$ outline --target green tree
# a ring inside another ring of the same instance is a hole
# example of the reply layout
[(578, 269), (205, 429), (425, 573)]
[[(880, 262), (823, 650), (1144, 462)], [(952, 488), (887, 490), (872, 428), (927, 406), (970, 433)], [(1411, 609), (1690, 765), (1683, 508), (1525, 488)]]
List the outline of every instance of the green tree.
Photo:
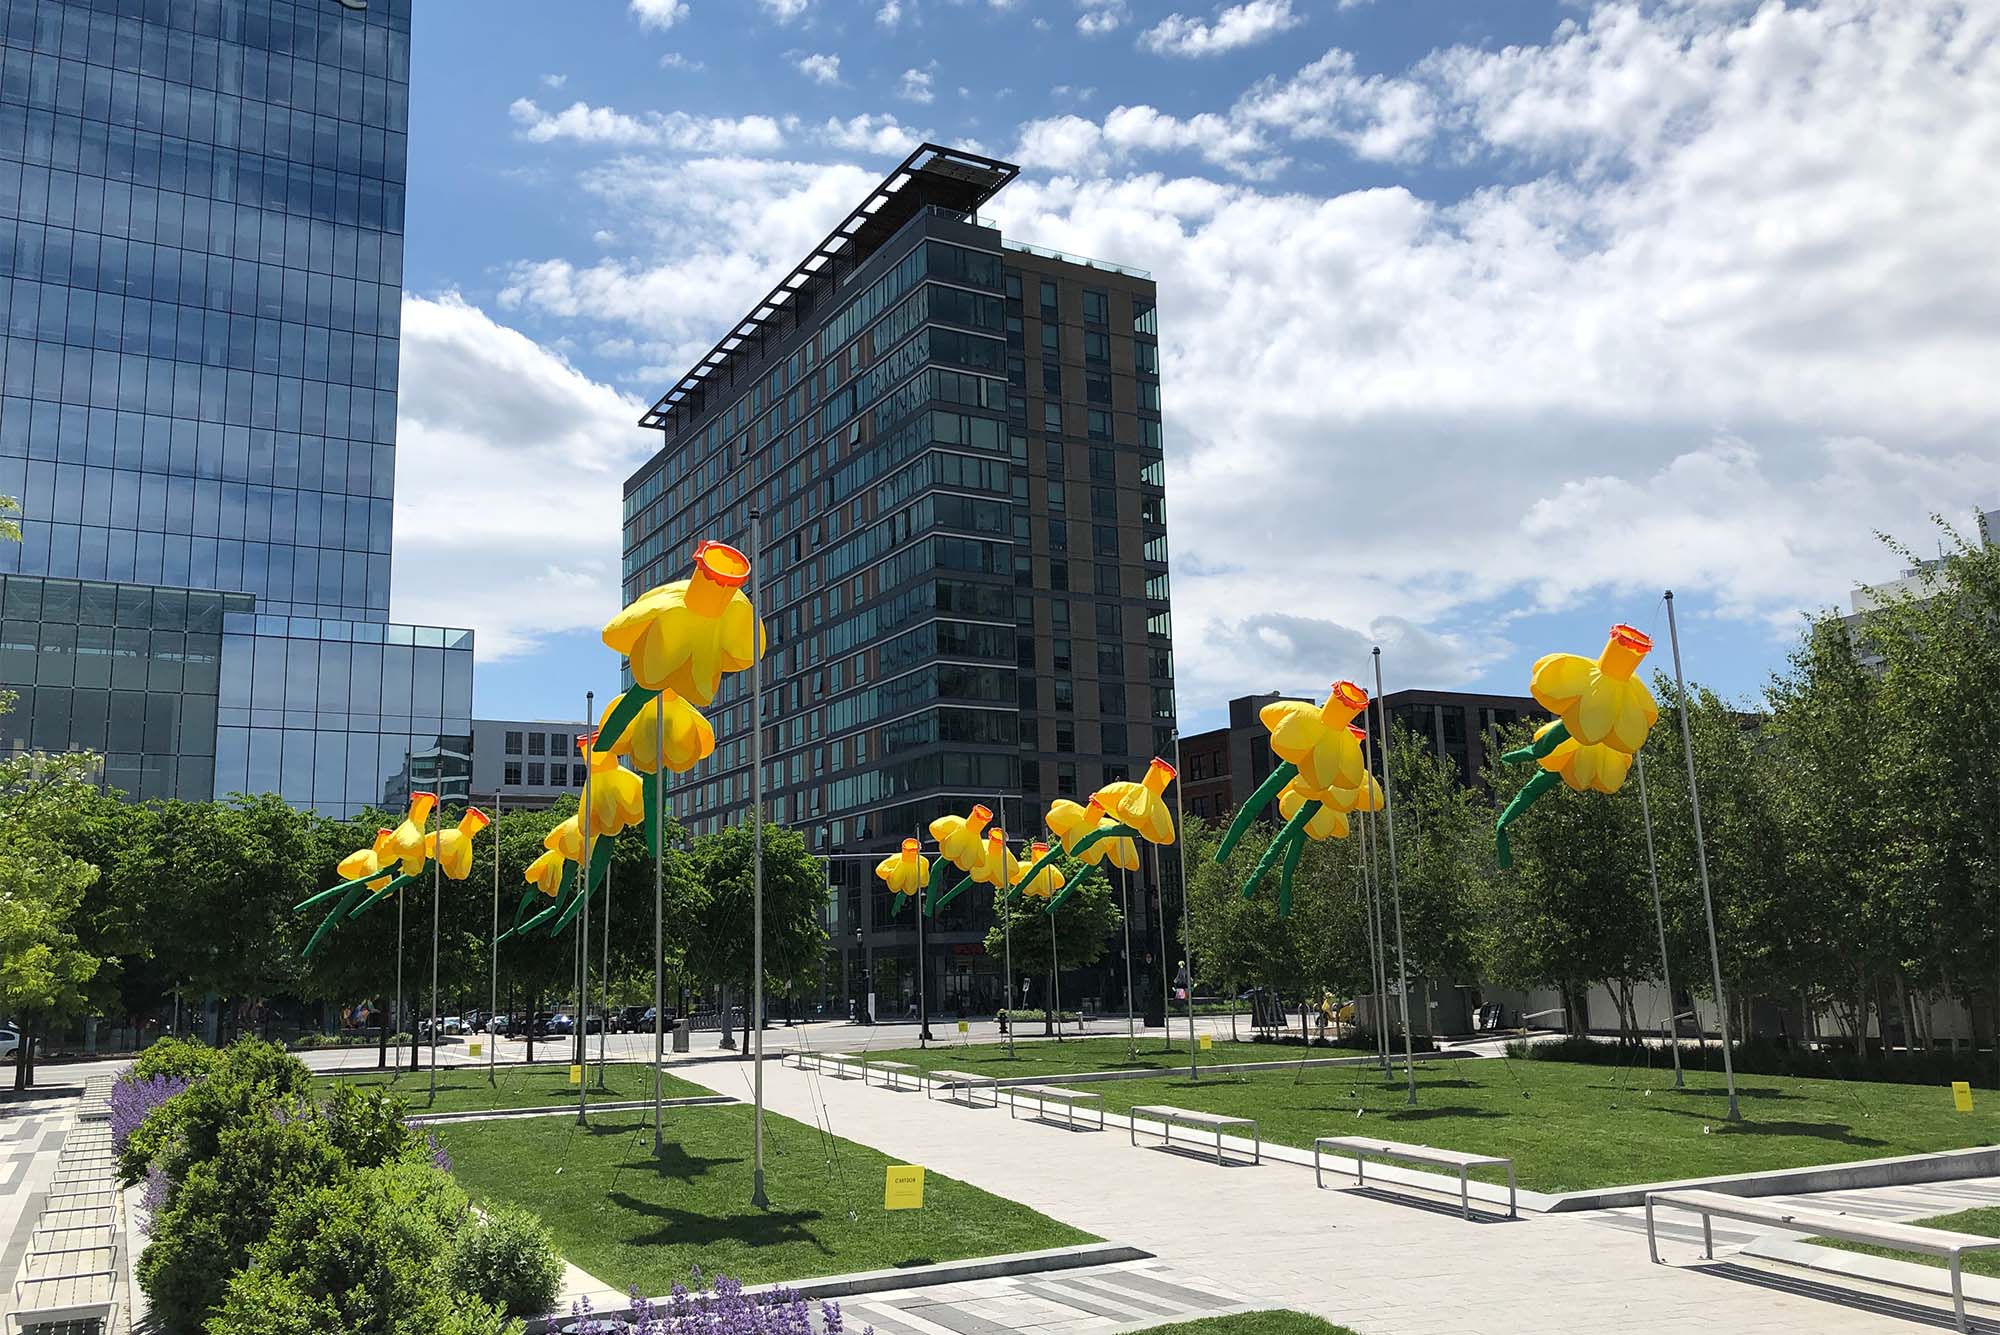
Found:
[[(984, 943), (989, 958), (1002, 958), (1010, 949), (1016, 976), (1040, 978), (1039, 994), (1047, 1011), (1053, 1011), (1052, 966), (1066, 972), (1090, 967), (1105, 956), (1107, 944), (1122, 931), (1124, 921), (1111, 879), (1118, 873), (1106, 863), (1104, 868), (1076, 890), (1052, 913), (1046, 911), (1047, 900), (1021, 896), (1009, 906), (1003, 893), (993, 892), (994, 920)], [(1063, 853), (1056, 860), (1068, 883), (1081, 873), (1083, 865)], [(1053, 1014), (1044, 1021), (1049, 1032), (1054, 1032)]]
[[(696, 977), (724, 989), (741, 985), (745, 997), (750, 996), (753, 931), (753, 830), (746, 824), (696, 838), (692, 852), (693, 874), (702, 891), (685, 934), (688, 967)], [(818, 963), (827, 946), (824, 913), (829, 899), (824, 865), (809, 852), (800, 833), (768, 822), (763, 835), (763, 947), (765, 975), (771, 980), (798, 979)], [(745, 1044), (753, 1006), (745, 1005)]]
[(16, 498), (0, 494), (0, 541), (21, 542), (21, 531), (16, 520), (7, 517), (20, 514), (20, 507)]
[(51, 1022), (84, 1013), (89, 1001), (89, 985), (103, 962), (80, 942), (75, 924), (87, 890), (98, 877), (98, 868), (72, 854), (63, 837), (78, 805), (89, 801), (96, 757), (83, 754), (50, 755), (31, 753), (0, 761), (0, 1010), (18, 1019), (25, 1039), (17, 1048), (15, 1088), (30, 1087), (34, 1078), (32, 1038), (47, 1034)]

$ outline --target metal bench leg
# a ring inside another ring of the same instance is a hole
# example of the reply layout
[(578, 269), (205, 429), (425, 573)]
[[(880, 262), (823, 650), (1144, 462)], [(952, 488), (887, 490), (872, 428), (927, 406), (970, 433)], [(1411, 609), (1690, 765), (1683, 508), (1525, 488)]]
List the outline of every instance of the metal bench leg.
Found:
[(1218, 1165), (1222, 1165), (1224, 1161), (1223, 1154), (1223, 1136), (1221, 1128), (1219, 1126), (1216, 1130), (1216, 1157)]
[(1322, 1149), (1316, 1142), (1313, 1153), (1314, 1157), (1315, 1183), (1316, 1188), (1323, 1188), (1322, 1155)]
[(1959, 1250), (1955, 1249), (1948, 1254), (1948, 1265), (1950, 1276), (1956, 1328), (1961, 1335), (1965, 1335), (1968, 1329), (1962, 1290), (1961, 1257)]
[(1128, 1114), (1128, 1120), (1130, 1131), (1131, 1144), (1136, 1147), (1136, 1129), (1137, 1119), (1135, 1114)]
[(1649, 1195), (1645, 1202), (1646, 1229), (1648, 1241), (1650, 1260), (1655, 1264), (1659, 1264), (1660, 1260), (1658, 1255), (1654, 1222), (1654, 1209), (1653, 1202)]
[(1253, 1124), (1253, 1163), (1261, 1166), (1261, 1132)]
[(1365, 1159), (1357, 1152), (1356, 1157), (1356, 1187), (1359, 1188), (1365, 1184)]
[(1705, 1213), (1702, 1216), (1704, 1243), (1704, 1258), (1713, 1260), (1712, 1217)]
[(1462, 1214), (1464, 1219), (1469, 1222), (1470, 1218), (1468, 1174), (1467, 1168), (1462, 1165), (1460, 1169)]
[(1518, 1218), (1517, 1210), (1515, 1172), (1511, 1159), (1507, 1165), (1507, 1171), (1509, 1194), (1509, 1218)]

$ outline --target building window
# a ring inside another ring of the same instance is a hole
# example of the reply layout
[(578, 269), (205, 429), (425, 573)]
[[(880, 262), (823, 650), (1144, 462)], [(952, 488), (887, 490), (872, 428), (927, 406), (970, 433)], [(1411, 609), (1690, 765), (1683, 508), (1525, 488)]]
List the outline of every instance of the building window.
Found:
[(552, 733), (549, 737), (549, 755), (556, 757), (568, 755), (569, 741), (568, 733)]
[(1098, 331), (1086, 331), (1083, 343), (1085, 361), (1094, 363), (1109, 364), (1109, 343), (1108, 334)]
[(1053, 669), (1059, 672), (1067, 672), (1071, 669), (1072, 649), (1071, 639), (1064, 637), (1056, 637), (1052, 639), (1053, 661)]
[(1093, 446), (1090, 450), (1090, 475), (1093, 481), (1116, 482), (1115, 452), (1107, 448)]
[(1021, 299), (1023, 290), (1021, 275), (1015, 272), (1008, 272), (1004, 278), (1004, 292), (1007, 297), (1017, 301)]
[(1060, 435), (1063, 429), (1060, 403), (1049, 402), (1044, 405), (1043, 426), (1045, 433)]
[(1059, 360), (1059, 328), (1054, 322), (1042, 324), (1041, 331), (1041, 344), (1045, 361)]
[(1099, 688), (1099, 705), (1100, 715), (1107, 718), (1125, 716), (1127, 712), (1126, 686), (1121, 682), (1101, 682)]
[(565, 787), (567, 782), (568, 765), (558, 762), (549, 764), (548, 771), (549, 784), (554, 787)]
[(1074, 723), (1060, 722), (1055, 725), (1055, 750), (1062, 754), (1074, 754), (1075, 748)]
[(1118, 532), (1115, 526), (1104, 524), (1095, 524), (1092, 529), (1093, 533), (1093, 554), (1100, 557), (1117, 557), (1119, 548)]
[(528, 733), (528, 754), (534, 756), (541, 756), (546, 754), (546, 736), (540, 732)]
[(519, 786), (522, 781), (522, 765), (518, 762), (509, 762), (504, 765), (503, 774), (503, 784), (507, 786)]
[(1113, 520), (1117, 519), (1116, 492), (1110, 487), (1093, 486), (1091, 492), (1091, 512), (1094, 519)]
[(1105, 292), (1086, 289), (1083, 293), (1083, 322), (1088, 325), (1108, 325), (1108, 301)]
[(544, 764), (537, 762), (530, 762), (527, 766), (527, 783), (531, 786), (539, 787), (544, 785), (544, 776), (545, 768)]
[(1061, 475), (1065, 469), (1063, 445), (1059, 440), (1047, 440), (1045, 444), (1045, 462), (1047, 472), (1051, 475)]
[(1057, 285), (1052, 281), (1044, 279), (1039, 284), (1039, 296), (1042, 319), (1046, 322), (1055, 322), (1059, 319), (1058, 310)]
[(1059, 796), (1074, 796), (1077, 792), (1077, 775), (1075, 762), (1057, 762), (1057, 785)]
[(1100, 725), (1101, 744), (1100, 749), (1105, 756), (1122, 756), (1128, 753), (1129, 749), (1127, 727), (1123, 721), (1107, 721)]
[[(1110, 376), (1105, 373), (1091, 372), (1086, 374), (1086, 398), (1089, 403), (1102, 404), (1111, 404), (1112, 397)], [(1157, 409), (1157, 401), (1151, 406)]]
[(1067, 631), (1071, 624), (1071, 605), (1069, 599), (1052, 599), (1050, 603), (1051, 615), (1051, 625), (1058, 629)]
[(1064, 484), (1052, 481), (1047, 484), (1048, 508), (1051, 513), (1062, 513), (1066, 511), (1066, 490)]
[(1141, 374), (1158, 376), (1158, 345), (1150, 342), (1134, 342), (1134, 355), (1135, 371)]
[(516, 730), (510, 730), (505, 733), (505, 741), (504, 745), (505, 753), (509, 755), (522, 755), (523, 739), (523, 732)]
[(1122, 631), (1120, 609), (1115, 603), (1096, 603), (1095, 608), (1095, 629), (1100, 638), (1122, 638)]
[(1066, 520), (1051, 520), (1047, 522), (1048, 534), (1048, 551), (1053, 552), (1066, 552), (1068, 548), (1068, 537)]
[(1122, 596), (1120, 570), (1116, 565), (1097, 565), (1095, 569), (1095, 591), (1099, 596), (1116, 597)]
[(1049, 587), (1053, 590), (1066, 592), (1070, 589), (1069, 562), (1057, 560), (1050, 563), (1050, 572)]
[(1125, 668), (1122, 642), (1116, 641), (1099, 642), (1097, 649), (1098, 673), (1103, 676), (1120, 677), (1124, 676)]
[(1060, 366), (1056, 362), (1044, 361), (1042, 371), (1042, 387), (1046, 395), (1060, 397), (1061, 393), (1062, 381)]
[(1087, 417), (1087, 434), (1090, 439), (1108, 441), (1113, 438), (1112, 421), (1110, 412), (1098, 409), (1089, 409)]
[(1055, 711), (1061, 713), (1074, 713), (1074, 682), (1066, 678), (1053, 681)]

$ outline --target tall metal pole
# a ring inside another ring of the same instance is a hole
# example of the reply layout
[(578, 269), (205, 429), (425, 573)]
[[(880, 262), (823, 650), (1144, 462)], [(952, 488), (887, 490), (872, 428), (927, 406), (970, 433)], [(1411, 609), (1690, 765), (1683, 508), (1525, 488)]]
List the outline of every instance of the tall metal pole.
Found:
[[(575, 1066), (577, 1071), (579, 1094), (578, 1125), (586, 1124), (588, 1083), (583, 1074), (587, 1050), (588, 965), (589, 891), (589, 867), (591, 859), (590, 814), (592, 784), (587, 762), (588, 752), (586, 756), (586, 779), (579, 807), (579, 832), (582, 837), (581, 858), (578, 869), (579, 891), (585, 896), (581, 911), (581, 925), (578, 940), (578, 1003), (575, 1021)], [(587, 692), (584, 729), (587, 733), (595, 717), (594, 692)]]
[(1121, 913), (1123, 917), (1124, 943), (1124, 965), (1128, 1019), (1128, 1040), (1131, 1057), (1136, 1060), (1137, 1055), (1136, 1038), (1136, 1006), (1132, 973), (1132, 945), (1128, 882), (1128, 873), (1122, 868), (1118, 868), (1120, 888)]
[[(1364, 857), (1362, 864), (1365, 918), (1365, 928), (1369, 937), (1377, 1045), (1382, 1069), (1386, 1076), (1391, 1068), (1386, 973), (1386, 950), (1381, 930), (1379, 834), (1372, 809), (1358, 812)], [(1367, 764), (1371, 744), (1364, 739), (1364, 778), (1372, 777), (1373, 769)], [(1364, 734), (1372, 739), (1374, 732), (1372, 712), (1364, 713)]]
[(663, 1148), (664, 972), (663, 917), (664, 908), (663, 881), (665, 789), (666, 783), (664, 706), (656, 699), (654, 706), (656, 721), (655, 757), (655, 809), (651, 814), (654, 824), (655, 936), (653, 958), (655, 966), (655, 1047), (653, 1059), (654, 1109), (654, 1148), (657, 1155)]
[(1170, 1014), (1170, 979), (1166, 966), (1167, 950), (1165, 890), (1161, 875), (1157, 845), (1148, 844), (1146, 845), (1151, 865), (1151, 876), (1157, 901), (1155, 916), (1159, 946), (1159, 972), (1162, 989), (1163, 1009), (1163, 1039), (1167, 1051), (1171, 1051)]
[[(927, 974), (925, 949), (924, 914), (928, 885), (920, 885), (916, 897), (917, 959), (918, 1005), (920, 1025), (920, 1049), (925, 1047), (932, 1036), (928, 1024)], [(921, 846), (922, 833), (920, 829), (918, 837)]]
[(436, 1090), (439, 1019), (438, 995), (441, 892), (441, 863), (438, 856), (444, 819), (442, 802), (433, 808), (436, 826), (433, 836), (431, 863), (433, 872), (432, 964), (430, 986), (430, 1025), (429, 1100), (434, 1103)]
[(1687, 769), (1698, 863), (1710, 949), (1714, 987), (1717, 1000), (1722, 1052), (1728, 1091), (1728, 1121), (1741, 1121), (1741, 1116), (1733, 1073), (1727, 997), (1724, 991), (1701, 817), (1692, 742), (1689, 704), (1682, 671), (1672, 590), (1663, 593), (1667, 610), (1681, 725)]
[[(399, 1032), (403, 1022), (404, 1003), (403, 992), (404, 933), (405, 919), (405, 891), (398, 887), (397, 894), (398, 913), (397, 918), (396, 985), (395, 1026)], [(400, 1073), (401, 1067), (401, 1050), (399, 1039), (396, 1044), (396, 1063)], [(413, 1068), (415, 1040), (412, 1034)]]
[(1399, 875), (1395, 839), (1391, 754), (1383, 695), (1380, 650), (1377, 645), (1372, 651), (1376, 687), (1375, 702), (1377, 717), (1382, 726), (1383, 787), (1392, 901), (1394, 906), (1396, 942), (1407, 1080), (1407, 1106), (1417, 1106), (1417, 1097), (1413, 1056), (1409, 990), (1400, 897)]
[(1664, 920), (1643, 755), (1643, 751), (1634, 754), (1645, 835), (1649, 871), (1662, 965), (1663, 983), (1667, 992), (1669, 1042), (1674, 1066), (1676, 1089), (1684, 1088), (1684, 1075), (1678, 1048), (1676, 1004), (1672, 984), (1669, 958), (1664, 928)]
[(1193, 1001), (1193, 957), (1188, 888), (1185, 863), (1185, 804), (1182, 785), (1179, 779), (1181, 760), (1179, 736), (1177, 722), (1174, 744), (1176, 823), (1182, 837), (1176, 841), (1176, 859), (1182, 906), (1183, 932), (1183, 963), (1187, 979), (1184, 998), (1189, 1028), (1190, 1079), (1198, 1082), (1197, 1047)]
[(1051, 1011), (1054, 1032), (1058, 1041), (1062, 1039), (1060, 997), (1059, 966), (1056, 941), (1057, 921), (1056, 913), (1052, 909), (1045, 912), (1049, 922), (1051, 937)]
[(600, 1090), (605, 1089), (606, 1046), (608, 1042), (610, 1012), (608, 1004), (609, 992), (609, 961), (610, 913), (613, 870), (608, 863), (606, 873), (606, 896), (602, 926), (602, 948), (601, 989), (605, 999), (607, 1012), (604, 1023), (600, 1027), (600, 1038), (597, 1082)]
[(495, 1042), (499, 1034), (492, 1026), (497, 1014), (497, 972), (499, 893), (500, 885), (500, 820), (502, 813), (501, 795), (497, 784), (494, 799), (494, 830), (492, 840), (494, 863), (491, 930), (489, 938), (491, 957), (490, 992), (486, 1042), (489, 1059), (489, 1086), (497, 1085), (496, 1056)]
[(753, 965), (752, 998), (754, 1133), (752, 1205), (762, 1208), (769, 1204), (765, 1189), (764, 1154), (763, 1043), (763, 783), (762, 650), (760, 575), (762, 561), (760, 508), (750, 509), (751, 551), (749, 555), (753, 620), (752, 801), (753, 823)]
[[(1005, 1000), (1007, 1017), (1006, 1034), (1009, 1060), (1015, 1057), (1015, 1032), (1018, 1020), (1011, 965), (1011, 888), (1003, 888), (1002, 914), (1003, 918), (1003, 944), (1006, 993)], [(1006, 827), (1004, 813), (1004, 797), (996, 794), (993, 809), (995, 821), (1004, 834)]]

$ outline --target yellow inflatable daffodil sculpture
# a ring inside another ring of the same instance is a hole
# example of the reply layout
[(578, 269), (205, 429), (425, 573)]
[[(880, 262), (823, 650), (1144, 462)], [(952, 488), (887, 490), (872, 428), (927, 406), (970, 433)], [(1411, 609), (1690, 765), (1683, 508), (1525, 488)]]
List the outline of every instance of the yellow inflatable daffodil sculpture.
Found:
[(1557, 719), (1537, 730), (1530, 745), (1503, 754), (1503, 763), (1533, 762), (1538, 770), (1500, 813), (1495, 829), (1497, 864), (1503, 869), (1512, 864), (1507, 827), (1545, 792), (1560, 783), (1577, 792), (1615, 793), (1621, 788), (1638, 751), (1658, 717), (1658, 704), (1636, 670), (1653, 646), (1648, 635), (1622, 623), (1611, 628), (1606, 645), (1595, 661), (1578, 654), (1558, 653), (1543, 656), (1531, 668), (1530, 694)]
[(478, 808), (468, 808), (456, 828), (431, 831), (426, 828), (438, 807), (437, 795), (425, 791), (413, 793), (404, 819), (393, 828), (379, 828), (371, 846), (348, 853), (335, 866), (340, 882), (298, 904), (298, 910), (338, 895), (337, 902), (305, 944), (301, 956), (312, 955), (336, 923), (362, 913), (416, 879), (434, 857), (443, 875), (460, 881), (470, 872), (473, 837), (490, 822)]
[(933, 916), (972, 884), (982, 880), (989, 843), (987, 838), (988, 826), (993, 817), (991, 810), (979, 803), (965, 816), (945, 815), (930, 822), (929, 831), (938, 845), (939, 856), (933, 865), (933, 875), (941, 879), (947, 866), (961, 872), (961, 879), (942, 894), (937, 893), (936, 884), (921, 907), (926, 916)]
[(1052, 864), (1045, 865), (1050, 855), (1050, 847), (1046, 842), (1036, 841), (1029, 845), (1030, 865), (1024, 865), (1017, 861), (1014, 866), (1012, 888), (1022, 896), (1043, 901), (1045, 910), (1053, 910), (1066, 896), (1066, 879), (1060, 868)]
[(899, 852), (876, 863), (875, 875), (882, 880), (895, 898), (891, 911), (891, 917), (900, 912), (906, 899), (915, 902), (927, 884), (931, 873), (931, 860), (921, 854), (919, 841), (913, 837), (903, 839)]

